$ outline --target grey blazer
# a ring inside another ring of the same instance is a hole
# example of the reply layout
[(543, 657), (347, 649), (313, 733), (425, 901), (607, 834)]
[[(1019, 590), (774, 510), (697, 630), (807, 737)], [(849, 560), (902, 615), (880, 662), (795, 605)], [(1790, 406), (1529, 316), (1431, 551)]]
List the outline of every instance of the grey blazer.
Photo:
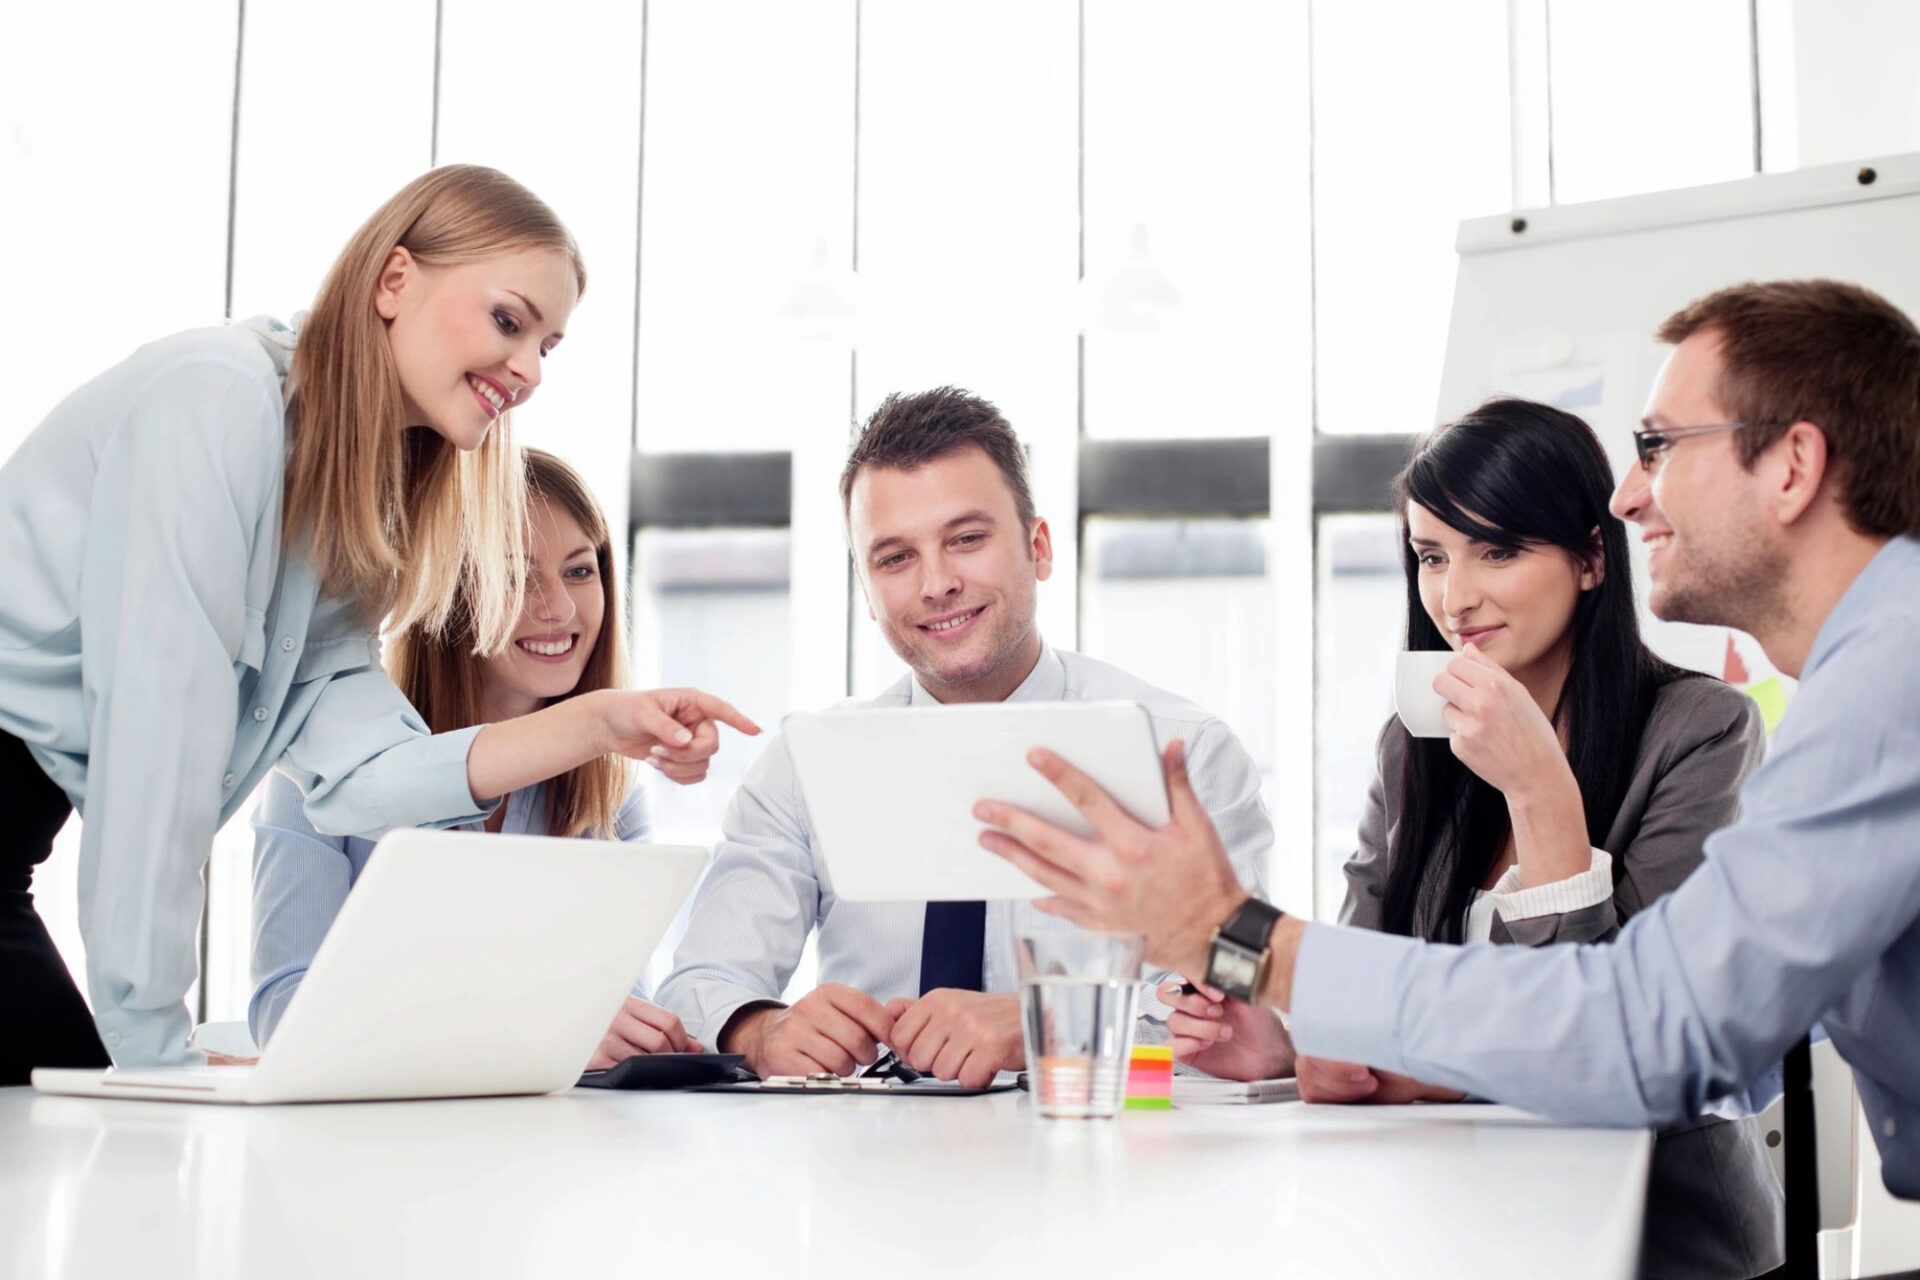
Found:
[[(1644, 731), (1627, 791), (1603, 845), (1614, 861), (1615, 891), (1611, 900), (1574, 911), (1508, 922), (1494, 915), (1492, 941), (1525, 945), (1609, 942), (1629, 917), (1681, 883), (1702, 862), (1705, 837), (1737, 817), (1739, 786), (1765, 754), (1764, 728), (1752, 699), (1717, 680), (1703, 677), (1676, 680), (1660, 691)], [(1744, 1280), (1775, 1268), (1782, 1261), (1782, 1198), (1755, 1118), (1726, 1121), (1710, 1117), (1661, 1132), (1652, 1155), (1640, 1269), (1641, 1276)], [(1393, 838), (1405, 809), (1403, 764), (1410, 736), (1391, 718), (1378, 739), (1376, 772), (1363, 814), (1357, 851), (1344, 867), (1349, 887), (1340, 915), (1341, 923), (1379, 930)], [(1437, 919), (1416, 921), (1423, 936), (1437, 933)]]

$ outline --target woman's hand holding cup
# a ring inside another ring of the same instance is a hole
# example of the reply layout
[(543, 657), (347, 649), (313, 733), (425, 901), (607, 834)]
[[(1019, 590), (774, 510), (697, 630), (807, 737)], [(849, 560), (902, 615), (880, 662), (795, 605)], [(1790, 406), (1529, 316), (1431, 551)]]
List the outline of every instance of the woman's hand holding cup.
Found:
[(1445, 701), (1443, 713), (1453, 754), (1474, 773), (1510, 799), (1526, 797), (1545, 788), (1562, 788), (1574, 780), (1557, 732), (1526, 686), (1470, 643), (1432, 680), (1433, 691)]

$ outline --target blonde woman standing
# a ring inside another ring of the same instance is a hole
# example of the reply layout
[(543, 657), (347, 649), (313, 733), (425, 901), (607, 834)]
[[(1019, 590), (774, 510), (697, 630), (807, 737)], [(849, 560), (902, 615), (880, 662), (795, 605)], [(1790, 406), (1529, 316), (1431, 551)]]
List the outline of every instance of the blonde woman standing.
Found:
[[(625, 650), (610, 528), (586, 484), (574, 469), (551, 453), (524, 450), (529, 511), (525, 560), (529, 584), (510, 642), (492, 655), (477, 654), (465, 623), (435, 635), (421, 622), (387, 638), (387, 672), (437, 734), (505, 721), (625, 683)], [(288, 1007), (328, 930), (374, 853), (373, 839), (319, 834), (307, 818), (301, 793), (284, 773), (274, 775), (254, 815), (252, 980), (247, 1020), (255, 1043), (264, 1047)], [(647, 795), (619, 756), (603, 756), (503, 798), (481, 826), (492, 832), (644, 841), (650, 830)], [(636, 997), (625, 1002), (589, 1066), (603, 1068), (635, 1053), (698, 1050), (674, 1014)], [(661, 771), (677, 782), (699, 781), (708, 766), (705, 760), (685, 767), (660, 763)]]
[[(533, 393), (586, 283), (578, 248), (550, 209), (507, 176), (456, 165), (422, 175), (373, 214), (334, 263), (299, 336), (269, 320), (182, 333), (142, 348), (62, 401), (0, 471), (0, 814), (0, 1086), (26, 1082), (31, 1067), (191, 1063), (184, 995), (194, 979), (202, 868), (216, 830), (276, 764), (297, 784), (316, 829), (340, 834), (481, 820), (500, 797), (611, 752), (692, 767), (715, 751), (718, 722), (757, 731), (728, 704), (696, 691), (597, 692), (512, 720), (434, 736), (378, 665), (378, 622), (445, 633), (463, 604), (476, 649), (497, 652), (520, 618), (524, 565), (498, 551), (524, 541), (524, 482), (502, 416)], [(73, 807), (83, 818), (78, 894), (92, 1016), (32, 908), (31, 877)]]

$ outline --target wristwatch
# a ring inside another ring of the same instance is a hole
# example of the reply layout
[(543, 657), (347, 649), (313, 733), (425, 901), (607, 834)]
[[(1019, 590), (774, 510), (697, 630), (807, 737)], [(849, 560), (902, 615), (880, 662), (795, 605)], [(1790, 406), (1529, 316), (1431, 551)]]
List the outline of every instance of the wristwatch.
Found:
[(1270, 935), (1274, 926), (1284, 913), (1259, 899), (1250, 897), (1239, 906), (1213, 934), (1209, 950), (1206, 983), (1231, 997), (1247, 1003), (1255, 1003), (1265, 984), (1271, 958)]

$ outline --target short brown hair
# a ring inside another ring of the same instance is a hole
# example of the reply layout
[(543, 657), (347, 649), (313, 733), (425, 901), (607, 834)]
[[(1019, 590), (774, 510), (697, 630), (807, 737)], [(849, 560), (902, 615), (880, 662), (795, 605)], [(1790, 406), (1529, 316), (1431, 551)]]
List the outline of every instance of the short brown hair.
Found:
[(1735, 420), (1765, 425), (1735, 434), (1738, 457), (1747, 468), (1795, 422), (1806, 421), (1821, 427), (1838, 477), (1848, 523), (1865, 535), (1920, 535), (1920, 332), (1905, 314), (1877, 294), (1853, 284), (1817, 279), (1740, 284), (1701, 298), (1667, 318), (1657, 333), (1658, 340), (1675, 345), (1700, 332), (1718, 337), (1724, 368), (1716, 398)]
[(858, 471), (868, 466), (913, 470), (968, 446), (982, 449), (1000, 470), (1013, 495), (1017, 512), (1024, 528), (1031, 529), (1037, 516), (1028, 476), (1026, 452), (1010, 424), (993, 404), (962, 389), (946, 386), (915, 394), (890, 393), (872, 414), (858, 434), (839, 481), (844, 514), (850, 514), (851, 493)]

